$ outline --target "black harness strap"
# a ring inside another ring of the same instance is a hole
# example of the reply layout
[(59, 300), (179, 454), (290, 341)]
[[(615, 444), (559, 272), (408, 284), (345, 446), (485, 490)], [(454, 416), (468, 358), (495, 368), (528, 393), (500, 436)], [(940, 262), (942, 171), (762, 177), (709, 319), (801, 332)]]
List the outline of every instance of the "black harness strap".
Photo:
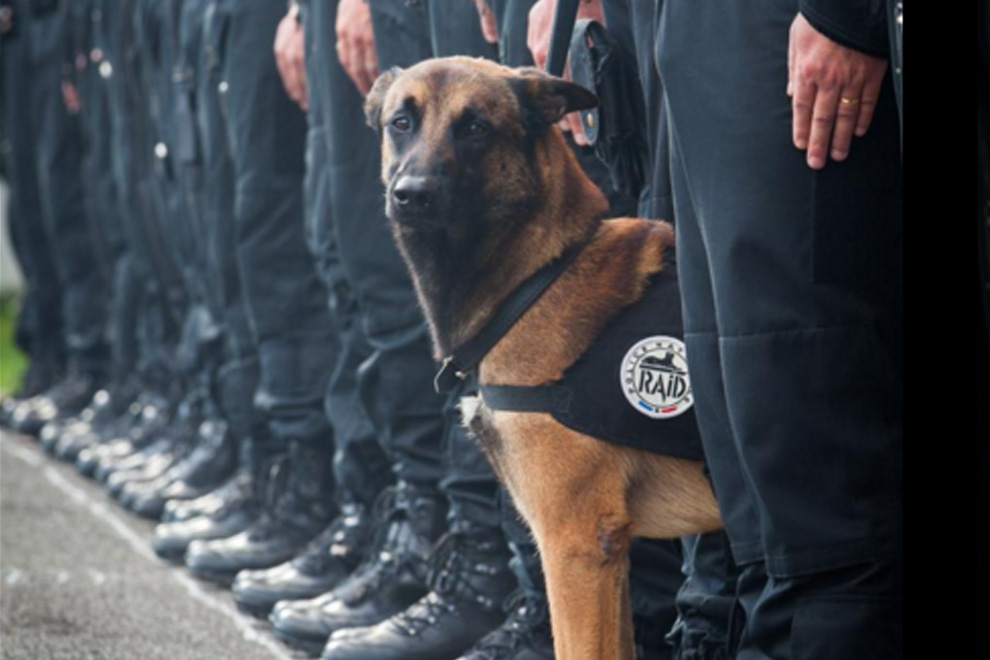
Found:
[(533, 386), (507, 386), (481, 385), (480, 392), (486, 406), (492, 410), (524, 412), (569, 413), (573, 394), (572, 388), (559, 385)]
[(460, 381), (473, 371), (484, 357), (566, 269), (590, 241), (590, 239), (568, 249), (562, 255), (539, 270), (514, 290), (477, 335), (463, 344), (444, 360), (434, 382), (437, 393), (441, 394), (448, 393)]

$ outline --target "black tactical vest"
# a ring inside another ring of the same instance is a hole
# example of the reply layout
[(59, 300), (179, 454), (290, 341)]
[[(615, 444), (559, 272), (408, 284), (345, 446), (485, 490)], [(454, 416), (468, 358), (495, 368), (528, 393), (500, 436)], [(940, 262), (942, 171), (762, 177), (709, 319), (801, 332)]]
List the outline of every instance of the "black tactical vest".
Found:
[(549, 413), (560, 423), (578, 432), (603, 440), (664, 455), (695, 460), (704, 459), (695, 416), (684, 344), (679, 290), (672, 269), (653, 276), (648, 289), (639, 301), (619, 312), (580, 359), (569, 368), (561, 381), (538, 387), (504, 386), (480, 386), (482, 398), (488, 409)]

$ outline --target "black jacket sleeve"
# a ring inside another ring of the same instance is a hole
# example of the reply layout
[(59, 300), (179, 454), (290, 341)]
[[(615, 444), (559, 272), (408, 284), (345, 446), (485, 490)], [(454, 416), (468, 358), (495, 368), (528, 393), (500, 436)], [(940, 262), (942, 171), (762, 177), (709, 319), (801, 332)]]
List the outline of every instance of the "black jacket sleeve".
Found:
[(801, 13), (815, 29), (839, 44), (876, 57), (888, 58), (890, 50), (888, 32), (885, 0), (800, 0), (799, 7)]

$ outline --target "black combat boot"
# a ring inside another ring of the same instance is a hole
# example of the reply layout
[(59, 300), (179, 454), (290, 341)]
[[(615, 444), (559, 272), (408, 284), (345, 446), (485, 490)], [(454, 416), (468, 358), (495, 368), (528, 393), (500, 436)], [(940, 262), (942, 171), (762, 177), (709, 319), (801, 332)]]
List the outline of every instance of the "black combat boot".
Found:
[(323, 614), (324, 609), (332, 604), (338, 597), (333, 590), (312, 599), (277, 602), (269, 617), (275, 635), (286, 644), (301, 651), (311, 657), (318, 657), (322, 652), (329, 636), (335, 630), (329, 626), (334, 622), (326, 619)]
[(39, 442), (45, 451), (52, 454), (56, 454), (56, 447), (63, 438), (88, 434), (101, 425), (108, 422), (113, 413), (113, 408), (109, 391), (102, 389), (95, 393), (93, 397), (83, 410), (76, 416), (52, 420), (43, 426), (39, 434)]
[(222, 483), (236, 469), (237, 455), (237, 442), (228, 432), (226, 422), (211, 414), (199, 424), (194, 438), (192, 451), (154, 481), (135, 484), (125, 505), (140, 516), (156, 520), (160, 518), (167, 501), (171, 499), (187, 500), (206, 494)]
[(64, 376), (64, 365), (61, 360), (53, 359), (37, 359), (30, 362), (21, 380), (21, 385), (15, 393), (0, 400), (0, 427), (12, 427), (12, 419), (14, 412), (18, 405), (31, 398), (42, 394), (61, 380)]
[(256, 571), (244, 570), (237, 575), (232, 590), (239, 608), (255, 616), (267, 617), (277, 601), (309, 599), (329, 591), (355, 570), (366, 554), (372, 533), (371, 514), (362, 504), (348, 503), (341, 506), (339, 516), (297, 556), (289, 561), (269, 569)]
[(554, 653), (547, 600), (545, 594), (520, 588), (507, 599), (505, 609), (508, 616), (501, 626), (484, 637), (458, 660), (554, 660)]
[[(268, 444), (263, 440), (269, 436), (267, 421), (254, 407), (253, 398), (258, 378), (256, 360), (246, 359), (229, 363), (216, 370), (214, 386), (211, 390), (209, 400), (211, 406), (215, 404), (218, 414), (226, 424), (229, 437), (233, 440), (238, 477), (215, 485), (209, 492), (192, 498), (173, 499), (166, 502), (161, 516), (162, 522), (176, 522), (206, 516), (212, 516), (226, 507), (226, 502), (238, 491), (245, 478), (240, 473), (260, 470), (267, 457), (257, 454), (255, 446), (263, 448)], [(285, 450), (279, 446), (274, 449), (280, 452)], [(221, 538), (216, 535), (203, 538)]]
[(143, 488), (159, 479), (191, 452), (195, 442), (197, 430), (201, 417), (199, 401), (188, 397), (179, 404), (175, 414), (153, 443), (139, 451), (118, 460), (101, 461), (98, 475), (104, 482), (111, 496), (128, 508), (134, 497), (141, 494)]
[(507, 595), (517, 586), (515, 578), (508, 568), (509, 552), (500, 529), (464, 525), (448, 534), (434, 551), (430, 561), (429, 593), (405, 610), (374, 626), (337, 632), (331, 636), (323, 653), (324, 660), (454, 660), (504, 621), (502, 605)]
[[(86, 425), (73, 429), (67, 429), (58, 440), (54, 449), (55, 455), (61, 460), (74, 463), (82, 450), (99, 444), (112, 437), (119, 436), (125, 428), (123, 421), (129, 417), (128, 412), (130, 406), (136, 399), (138, 395), (136, 383), (132, 382), (102, 390), (95, 395), (90, 407), (80, 417), (86, 417), (88, 410), (92, 409), (92, 416), (88, 418)], [(43, 437), (46, 429), (42, 430)]]
[(328, 637), (337, 630), (373, 625), (403, 611), (427, 594), (428, 559), (436, 541), (445, 529), (447, 500), (434, 490), (406, 483), (385, 490), (376, 505), (377, 538), (367, 559), (334, 590), (311, 601), (286, 602), (277, 604), (270, 618), (276, 635), (288, 644), (315, 655), (319, 654)]
[(262, 507), (251, 470), (241, 469), (220, 489), (211, 494), (210, 506), (200, 515), (163, 523), (156, 526), (152, 544), (154, 550), (159, 557), (174, 562), (181, 562), (190, 544), (198, 539), (203, 541), (228, 538), (247, 530), (258, 520)]
[(74, 416), (80, 413), (92, 399), (102, 384), (103, 376), (97, 370), (89, 371), (70, 365), (69, 371), (61, 381), (42, 394), (22, 401), (12, 411), (10, 421), (14, 429), (28, 435), (38, 435), (44, 425), (54, 420)]
[(274, 463), (262, 483), (264, 510), (255, 525), (232, 537), (210, 541), (195, 541), (190, 544), (185, 557), (186, 565), (195, 576), (228, 586), (240, 570), (269, 568), (290, 560), (327, 526), (332, 516), (332, 443), (306, 442), (291, 440), (287, 457)]
[(221, 509), (234, 491), (238, 489), (238, 482), (245, 470), (242, 466), (229, 478), (210, 492), (198, 497), (188, 500), (171, 500), (166, 502), (161, 519), (163, 523), (178, 522), (200, 517), (213, 515)]
[(172, 404), (163, 396), (150, 392), (144, 392), (130, 406), (117, 428), (118, 435), (104, 438), (102, 442), (80, 451), (76, 460), (76, 466), (81, 474), (104, 481), (106, 476), (115, 469), (118, 462), (150, 446), (155, 441), (168, 425), (173, 413)]

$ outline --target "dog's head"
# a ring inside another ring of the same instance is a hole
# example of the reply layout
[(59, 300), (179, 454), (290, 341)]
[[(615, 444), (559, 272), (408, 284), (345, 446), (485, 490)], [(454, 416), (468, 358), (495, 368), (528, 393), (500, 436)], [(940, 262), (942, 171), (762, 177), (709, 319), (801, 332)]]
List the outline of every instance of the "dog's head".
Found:
[(485, 60), (457, 57), (425, 61), (404, 71), (394, 68), (379, 76), (365, 103), (367, 122), (379, 133), (382, 156), (382, 176), (387, 192), (387, 217), (403, 226), (428, 231), (452, 228), (459, 223), (497, 222), (526, 214), (540, 202), (541, 176), (550, 176), (534, 160), (537, 146), (551, 134), (555, 123), (569, 112), (596, 106), (599, 100), (585, 88), (534, 69), (511, 69)]

